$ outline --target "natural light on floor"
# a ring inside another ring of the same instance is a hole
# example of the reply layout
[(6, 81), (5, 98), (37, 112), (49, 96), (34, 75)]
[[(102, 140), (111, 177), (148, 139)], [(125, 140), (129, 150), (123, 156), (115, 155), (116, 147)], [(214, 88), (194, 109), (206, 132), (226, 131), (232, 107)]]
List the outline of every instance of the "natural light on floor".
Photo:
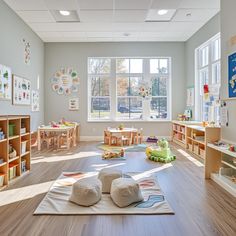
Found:
[(48, 157), (43, 155), (36, 158), (32, 159), (31, 163), (34, 164), (42, 162), (55, 162), (69, 160), (78, 159), (82, 158), (96, 156), (101, 154), (98, 152), (93, 151), (89, 151), (87, 152), (81, 152), (71, 155), (66, 154), (64, 155), (56, 155), (50, 156)]
[(176, 150), (189, 160), (197, 166), (199, 167), (203, 167), (204, 165), (199, 161), (194, 158), (189, 154), (183, 150), (181, 149)]
[(132, 176), (135, 180), (137, 180), (144, 177), (148, 177), (153, 174), (162, 170), (166, 169), (170, 167), (172, 167), (174, 166), (170, 163), (166, 164), (165, 164), (159, 167), (146, 171), (143, 172), (139, 174)]
[(19, 188), (8, 190), (0, 192), (0, 206), (6, 205), (20, 201), (32, 198), (36, 196), (37, 195), (48, 192), (49, 189), (54, 181), (49, 181), (47, 182), (41, 183), (27, 186)]

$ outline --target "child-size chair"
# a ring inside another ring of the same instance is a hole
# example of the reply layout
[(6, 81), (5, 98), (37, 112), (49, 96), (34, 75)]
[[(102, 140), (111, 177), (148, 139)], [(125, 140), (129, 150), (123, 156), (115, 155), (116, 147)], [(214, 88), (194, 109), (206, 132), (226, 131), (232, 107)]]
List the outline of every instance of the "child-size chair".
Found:
[(141, 144), (143, 141), (143, 128), (141, 128), (141, 129), (137, 131), (137, 132), (134, 136), (134, 143), (137, 144)]

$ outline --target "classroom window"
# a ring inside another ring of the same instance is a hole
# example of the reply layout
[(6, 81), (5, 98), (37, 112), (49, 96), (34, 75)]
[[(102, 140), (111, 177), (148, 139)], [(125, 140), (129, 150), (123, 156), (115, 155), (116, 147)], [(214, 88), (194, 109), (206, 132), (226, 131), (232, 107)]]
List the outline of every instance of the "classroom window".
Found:
[[(134, 120), (165, 120), (170, 119), (170, 98), (169, 94), (170, 86), (170, 58), (88, 58), (88, 65), (89, 104), (88, 115), (88, 120), (115, 120), (119, 121)], [(147, 100), (143, 98), (139, 95), (140, 86), (144, 85), (144, 84), (149, 86), (152, 92)]]
[(219, 123), (219, 108), (220, 110), (219, 103), (219, 90), (221, 81), (220, 74), (220, 34), (218, 34), (212, 38), (196, 49), (195, 53), (196, 57), (196, 69), (195, 90), (196, 94), (195, 107), (195, 116), (197, 120)]

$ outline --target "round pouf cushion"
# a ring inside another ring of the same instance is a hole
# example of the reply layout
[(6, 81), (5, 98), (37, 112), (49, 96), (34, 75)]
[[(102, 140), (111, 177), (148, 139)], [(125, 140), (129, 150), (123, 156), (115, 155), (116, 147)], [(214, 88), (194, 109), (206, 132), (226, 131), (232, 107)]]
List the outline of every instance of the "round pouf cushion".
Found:
[(102, 169), (99, 173), (98, 178), (102, 183), (102, 192), (105, 193), (110, 193), (111, 185), (113, 180), (118, 178), (122, 177), (122, 171), (114, 169), (110, 169), (104, 168), (106, 169)]
[(101, 197), (101, 181), (95, 178), (96, 179), (92, 178), (88, 179), (82, 179), (74, 183), (72, 187), (72, 192), (70, 198), (68, 199), (72, 202), (82, 206), (89, 206), (93, 205), (99, 201), (100, 201)]
[(118, 178), (113, 181), (111, 187), (111, 197), (115, 204), (120, 207), (126, 207), (131, 204), (137, 202), (144, 200), (137, 182), (131, 178)]

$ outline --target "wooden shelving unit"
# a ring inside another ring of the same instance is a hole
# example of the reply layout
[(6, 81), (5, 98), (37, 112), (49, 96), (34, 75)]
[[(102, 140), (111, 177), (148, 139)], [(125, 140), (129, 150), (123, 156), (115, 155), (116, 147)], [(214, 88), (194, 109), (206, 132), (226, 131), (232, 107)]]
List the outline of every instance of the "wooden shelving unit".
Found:
[(203, 159), (205, 159), (206, 147), (207, 142), (211, 142), (216, 141), (220, 139), (220, 127), (203, 127), (201, 122), (189, 121), (173, 121), (172, 124), (172, 137), (173, 141), (192, 153)]
[(206, 154), (205, 176), (206, 180), (207, 179), (211, 178), (223, 188), (235, 197), (236, 197), (236, 182), (232, 180), (232, 176), (236, 176), (236, 152), (232, 152), (225, 148), (217, 146), (211, 143), (207, 143)]
[[(5, 138), (0, 140), (0, 178), (4, 178), (3, 182), (3, 186), (0, 186), (0, 190), (5, 187), (14, 179), (21, 176), (25, 172), (29, 171), (30, 169), (31, 150), (30, 147), (30, 116), (0, 116), (0, 131), (4, 133)], [(12, 158), (10, 158), (9, 151), (9, 146), (12, 146), (16, 152), (16, 155)]]

